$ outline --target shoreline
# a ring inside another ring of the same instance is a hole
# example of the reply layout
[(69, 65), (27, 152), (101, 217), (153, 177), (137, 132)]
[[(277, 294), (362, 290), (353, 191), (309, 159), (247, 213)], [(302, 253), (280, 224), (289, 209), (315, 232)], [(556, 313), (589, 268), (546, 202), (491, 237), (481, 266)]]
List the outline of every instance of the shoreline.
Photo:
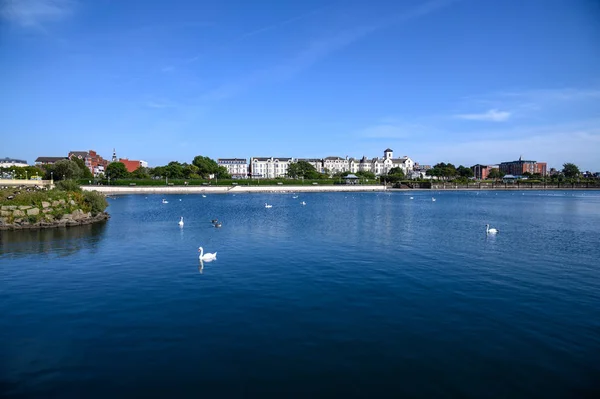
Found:
[(378, 185), (351, 185), (345, 186), (341, 185), (331, 186), (294, 186), (290, 185), (282, 186), (179, 186), (172, 187), (156, 186), (141, 186), (137, 187), (125, 186), (88, 186), (80, 186), (84, 191), (97, 191), (105, 195), (153, 194), (221, 194), (238, 193), (242, 194), (257, 193), (286, 193), (335, 192), (419, 192), (426, 191), (430, 192), (451, 191), (598, 191), (600, 187), (591, 187), (587, 188), (577, 187), (489, 187), (469, 187), (457, 188), (453, 187), (421, 188), (390, 188)]
[(238, 186), (193, 186), (159, 187), (145, 186), (141, 187), (119, 186), (80, 186), (84, 191), (97, 191), (106, 195), (133, 194), (202, 194), (257, 193), (281, 193), (304, 192), (383, 192), (389, 190), (387, 187), (378, 185), (358, 185), (314, 186), (295, 186), (290, 185), (276, 186)]

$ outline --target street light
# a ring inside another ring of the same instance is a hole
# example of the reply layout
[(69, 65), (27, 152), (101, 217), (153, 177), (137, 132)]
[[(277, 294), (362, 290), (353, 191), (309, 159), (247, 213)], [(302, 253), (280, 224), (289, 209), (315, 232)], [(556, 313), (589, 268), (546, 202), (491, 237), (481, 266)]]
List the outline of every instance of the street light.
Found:
[(51, 171), (51, 184), (53, 184), (53, 171)]

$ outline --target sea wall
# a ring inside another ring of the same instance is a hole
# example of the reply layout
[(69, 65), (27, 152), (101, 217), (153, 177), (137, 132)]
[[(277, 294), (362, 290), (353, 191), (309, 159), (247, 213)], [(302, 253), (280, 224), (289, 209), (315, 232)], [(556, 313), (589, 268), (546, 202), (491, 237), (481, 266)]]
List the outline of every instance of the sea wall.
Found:
[(177, 186), (161, 187), (147, 186), (141, 187), (129, 186), (82, 186), (83, 190), (91, 191), (94, 190), (107, 195), (130, 194), (210, 194), (243, 193), (263, 193), (267, 192), (271, 193), (298, 192), (364, 192), (385, 191), (387, 187), (379, 185), (332, 185), (328, 186), (322, 185), (272, 185), (266, 186), (254, 185), (250, 186), (242, 185), (234, 186)]
[(50, 202), (43, 201), (40, 206), (18, 205), (4, 205), (0, 206), (0, 230), (11, 230), (62, 227), (88, 224), (107, 220), (110, 216), (104, 212), (94, 216), (89, 212), (86, 213), (77, 207), (75, 202), (72, 200), (68, 202), (62, 199)]

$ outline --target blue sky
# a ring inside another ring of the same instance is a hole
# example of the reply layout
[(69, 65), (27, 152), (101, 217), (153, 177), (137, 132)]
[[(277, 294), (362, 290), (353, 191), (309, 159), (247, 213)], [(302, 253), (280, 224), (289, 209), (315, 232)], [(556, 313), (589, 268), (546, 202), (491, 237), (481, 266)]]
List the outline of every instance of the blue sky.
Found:
[(109, 158), (114, 147), (121, 158), (142, 159), (155, 166), (174, 160), (188, 163), (196, 154), (217, 157), (286, 156), (300, 157), (347, 156), (380, 156), (390, 146), (397, 156), (407, 155), (424, 165), (450, 161), (456, 164), (492, 163), (523, 158), (549, 162), (549, 167), (560, 167), (565, 162), (575, 162), (583, 169), (600, 170), (600, 2), (593, 0), (411, 0), (279, 1), (107, 0), (0, 0), (0, 155), (33, 160), (38, 156), (62, 156), (70, 150), (95, 150)]

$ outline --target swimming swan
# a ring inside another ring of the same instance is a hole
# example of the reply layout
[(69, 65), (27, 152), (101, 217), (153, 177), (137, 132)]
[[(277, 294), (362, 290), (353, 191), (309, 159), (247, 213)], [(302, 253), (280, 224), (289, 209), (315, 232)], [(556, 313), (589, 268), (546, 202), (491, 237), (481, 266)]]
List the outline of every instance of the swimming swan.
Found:
[(495, 228), (489, 228), (490, 225), (488, 224), (486, 224), (486, 234), (497, 234), (499, 231)]
[(184, 225), (184, 220), (183, 215), (178, 223), (180, 227), (183, 227)]
[(198, 251), (200, 252), (199, 259), (199, 260), (203, 261), (207, 261), (216, 259), (217, 253), (218, 252), (212, 253), (208, 253), (204, 254), (203, 249), (202, 247), (199, 247)]
[(265, 203), (265, 208), (272, 208), (272, 205), (271, 205), (267, 203)]

